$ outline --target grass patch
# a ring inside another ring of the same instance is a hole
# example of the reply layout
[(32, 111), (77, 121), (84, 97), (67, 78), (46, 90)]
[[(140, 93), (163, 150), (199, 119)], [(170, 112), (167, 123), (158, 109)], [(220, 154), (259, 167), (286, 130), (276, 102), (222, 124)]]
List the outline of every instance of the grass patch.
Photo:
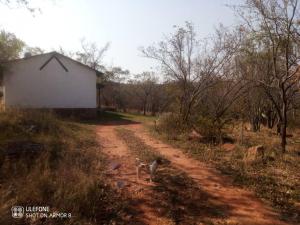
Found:
[[(102, 174), (106, 164), (105, 158), (96, 139), (96, 134), (93, 126), (85, 125), (79, 123), (63, 121), (55, 117), (52, 113), (33, 111), (9, 111), (0, 114), (0, 197), (0, 224), (108, 224), (113, 223), (126, 224), (122, 217), (127, 206), (127, 200), (110, 186)], [(26, 206), (49, 206), (51, 211), (71, 213), (72, 217), (68, 219), (12, 219), (10, 208), (15, 205)]]

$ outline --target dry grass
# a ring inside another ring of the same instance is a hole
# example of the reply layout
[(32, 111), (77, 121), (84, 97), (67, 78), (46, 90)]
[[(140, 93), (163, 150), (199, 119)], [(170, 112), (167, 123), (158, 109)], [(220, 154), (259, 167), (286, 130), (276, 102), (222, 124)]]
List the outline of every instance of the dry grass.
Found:
[[(288, 139), (288, 151), (283, 157), (280, 153), (280, 141), (278, 136), (273, 131), (263, 128), (261, 132), (255, 133), (243, 130), (243, 142), (240, 143), (241, 126), (238, 124), (234, 126), (227, 127), (227, 134), (235, 140), (234, 146), (234, 150), (227, 150), (218, 145), (210, 145), (206, 143), (201, 143), (201, 141), (189, 140), (186, 135), (179, 135), (175, 140), (169, 140), (169, 136), (164, 134), (160, 134), (152, 130), (152, 134), (166, 142), (182, 149), (188, 154), (197, 159), (205, 162), (209, 162), (213, 164), (221, 171), (225, 174), (232, 177), (235, 184), (247, 188), (254, 190), (257, 196), (270, 201), (274, 207), (280, 211), (283, 219), (292, 222), (300, 222), (300, 178), (299, 174), (300, 168), (300, 133), (299, 129), (289, 131), (294, 135)], [(246, 160), (246, 151), (250, 146), (263, 145), (266, 149), (264, 157), (250, 162)]]
[[(109, 224), (116, 220), (118, 224), (123, 224), (121, 215), (125, 208), (128, 201), (115, 191), (105, 181), (102, 175), (106, 162), (99, 148), (93, 127), (72, 122), (68, 122), (57, 119), (54, 115), (48, 112), (24, 111), (11, 111), (0, 114), (0, 196), (0, 224), (99, 224)], [(49, 206), (51, 211), (56, 211), (72, 213), (72, 219), (21, 219), (17, 220), (11, 218), (11, 209), (13, 205), (30, 206)]]

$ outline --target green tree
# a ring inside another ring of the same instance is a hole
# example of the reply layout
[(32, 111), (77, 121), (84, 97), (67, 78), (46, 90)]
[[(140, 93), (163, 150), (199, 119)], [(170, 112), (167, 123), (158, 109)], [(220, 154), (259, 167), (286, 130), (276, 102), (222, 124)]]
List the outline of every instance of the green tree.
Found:
[(25, 47), (25, 43), (21, 40), (16, 37), (15, 34), (7, 32), (3, 30), (1, 30), (0, 33), (0, 62), (4, 62), (6, 61), (15, 59), (19, 57), (21, 52), (22, 52), (24, 47)]
[(22, 52), (25, 45), (25, 43), (21, 40), (19, 39), (12, 33), (7, 32), (3, 30), (1, 30), (0, 33), (0, 86), (2, 82), (2, 75), (3, 71), (5, 68), (5, 62), (18, 58), (19, 58), (21, 52)]

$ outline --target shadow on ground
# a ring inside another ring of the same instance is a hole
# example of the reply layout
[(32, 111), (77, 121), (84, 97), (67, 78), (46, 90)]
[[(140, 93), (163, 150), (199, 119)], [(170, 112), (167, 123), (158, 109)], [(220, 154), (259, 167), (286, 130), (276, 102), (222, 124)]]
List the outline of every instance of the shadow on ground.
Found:
[(125, 125), (140, 124), (140, 122), (138, 122), (134, 121), (123, 115), (119, 114), (115, 112), (105, 111), (101, 112), (98, 112), (97, 117), (97, 118), (92, 120), (80, 121), (83, 123), (91, 125)]
[[(142, 203), (147, 204), (148, 208), (153, 209), (153, 214), (157, 215), (161, 218), (167, 218), (172, 221), (172, 224), (192, 225), (201, 222), (205, 224), (216, 224), (215, 221), (223, 221), (229, 217), (232, 212), (232, 208), (207, 192), (202, 189), (192, 178), (178, 168), (173, 167), (171, 162), (163, 158), (163, 162), (156, 176), (155, 185), (151, 186), (151, 191), (149, 192), (145, 191), (144, 194), (150, 194), (145, 198), (150, 200)], [(139, 158), (143, 161), (152, 162), (153, 158), (161, 158), (161, 157), (152, 146), (146, 144), (141, 138), (137, 137), (133, 131), (125, 129), (118, 130), (119, 137), (124, 141), (133, 155)]]
[(170, 218), (175, 224), (181, 224), (190, 225), (195, 224), (200, 221), (206, 224), (213, 223), (214, 220), (221, 220), (226, 219), (229, 215), (231, 210), (228, 205), (221, 204), (217, 199), (201, 189), (195, 182), (184, 173), (173, 168), (169, 167), (160, 171), (155, 181), (157, 185), (153, 187), (154, 196), (152, 197), (153, 201), (150, 206), (157, 209), (161, 216)]

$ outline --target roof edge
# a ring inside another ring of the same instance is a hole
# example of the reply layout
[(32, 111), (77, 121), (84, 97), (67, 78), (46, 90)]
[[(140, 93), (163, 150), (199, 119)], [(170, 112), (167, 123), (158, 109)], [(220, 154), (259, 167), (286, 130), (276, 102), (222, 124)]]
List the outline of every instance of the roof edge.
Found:
[(55, 51), (51, 51), (53, 52), (44, 53), (31, 56), (7, 61), (8, 62), (4, 62), (4, 64), (17, 62), (22, 61), (23, 61), (37, 57), (48, 55), (51, 56), (58, 55), (68, 59), (78, 64), (91, 70), (95, 71), (97, 76), (100, 75), (104, 75), (104, 72), (94, 69), (89, 66), (82, 63), (68, 56), (66, 56), (62, 54)]

